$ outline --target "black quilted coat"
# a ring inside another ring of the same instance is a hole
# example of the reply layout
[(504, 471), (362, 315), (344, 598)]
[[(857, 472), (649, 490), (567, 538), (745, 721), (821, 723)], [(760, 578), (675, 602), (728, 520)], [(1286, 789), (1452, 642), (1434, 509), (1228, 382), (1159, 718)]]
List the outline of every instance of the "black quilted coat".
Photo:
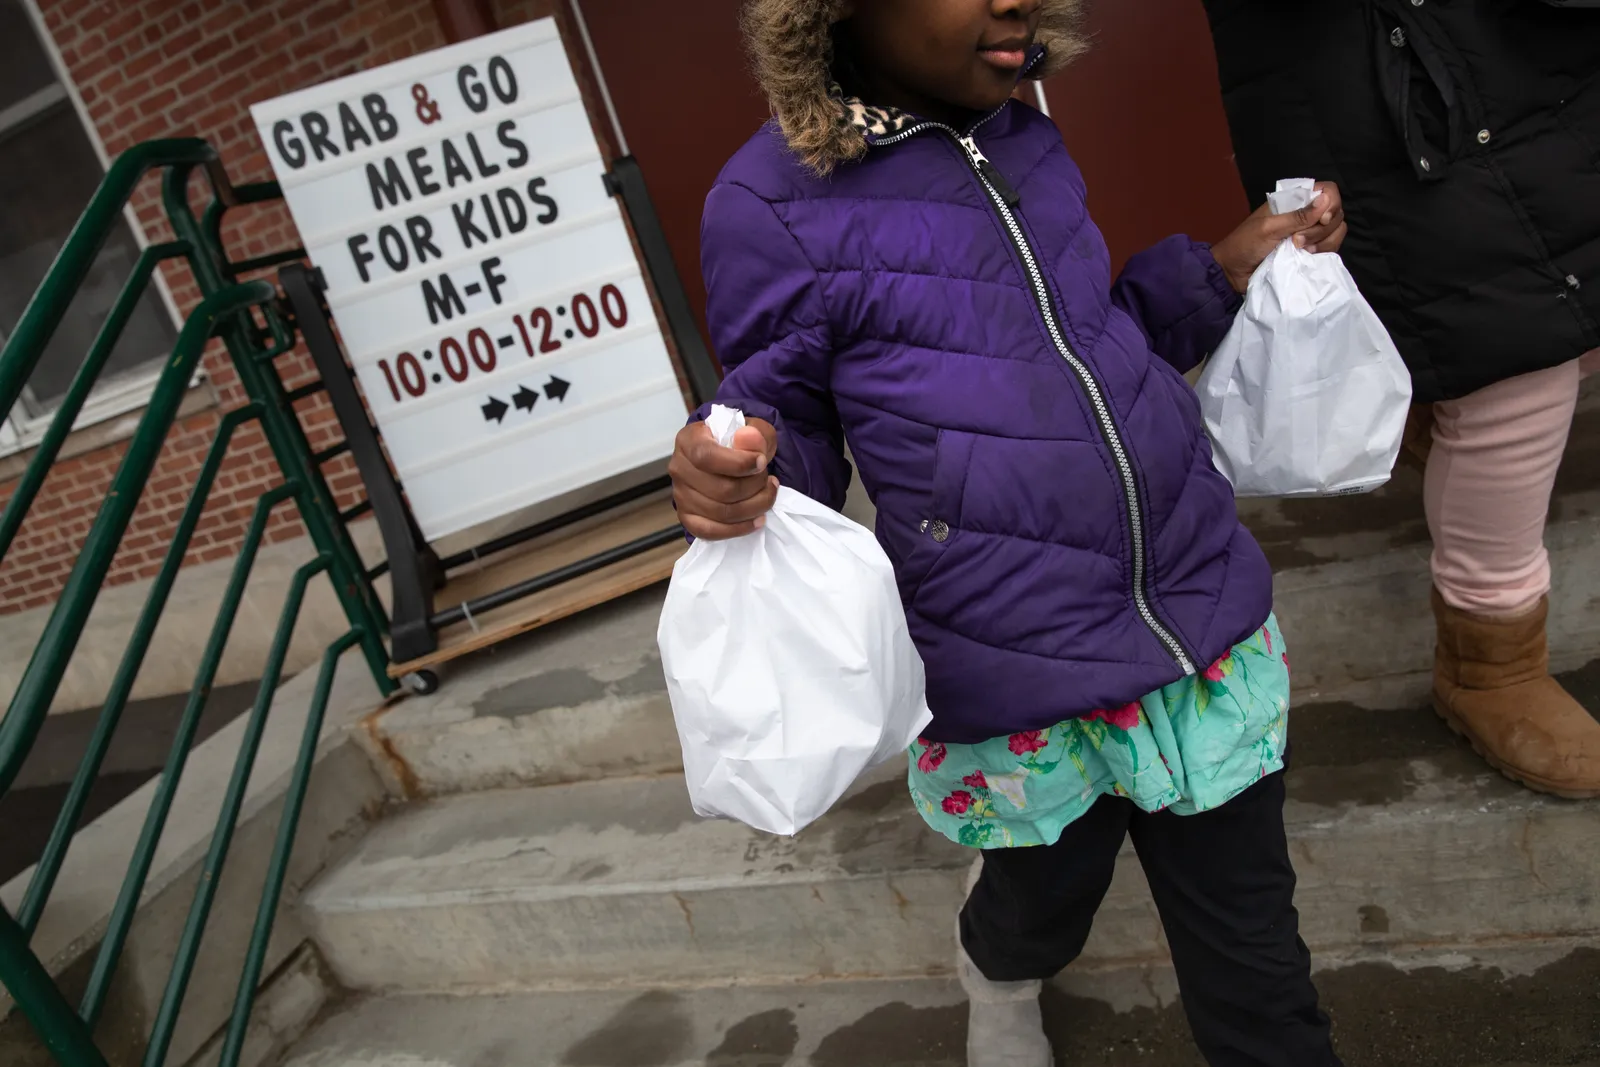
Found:
[(1343, 254), (1368, 299), (1384, 320), (1411, 368), (1419, 402), (1456, 398), (1505, 378), (1557, 365), (1600, 346), (1600, 8), (1565, 9), (1537, 0), (1206, 0), (1241, 177), (1256, 204), (1281, 177), (1313, 176), (1342, 184), (1352, 230)]

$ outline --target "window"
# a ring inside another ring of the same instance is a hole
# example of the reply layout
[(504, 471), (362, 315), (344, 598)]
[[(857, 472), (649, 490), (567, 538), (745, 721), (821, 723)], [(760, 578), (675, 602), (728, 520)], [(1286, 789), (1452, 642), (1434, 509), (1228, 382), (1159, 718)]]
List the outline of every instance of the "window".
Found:
[[(0, 343), (13, 331), (22, 313), (104, 175), (99, 158), (24, 4), (29, 0), (0, 0)], [(28, 446), (66, 391), (142, 250), (126, 219), (110, 235), (31, 378), (17, 409), (0, 432), (0, 453)], [(103, 372), (96, 393), (79, 422), (111, 416), (146, 401), (152, 368), (169, 351), (176, 337), (173, 319), (152, 282), (146, 290)]]

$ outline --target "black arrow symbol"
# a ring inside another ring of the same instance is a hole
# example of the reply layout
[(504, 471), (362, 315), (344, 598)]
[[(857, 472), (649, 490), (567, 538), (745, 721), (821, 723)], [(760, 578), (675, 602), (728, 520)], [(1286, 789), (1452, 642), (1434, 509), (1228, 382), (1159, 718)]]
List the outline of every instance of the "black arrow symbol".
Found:
[(551, 400), (563, 401), (570, 388), (570, 383), (553, 375), (544, 387), (544, 394)]
[(532, 412), (539, 397), (538, 393), (522, 385), (513, 396), (513, 403), (518, 410)]
[(507, 404), (497, 398), (491, 397), (489, 401), (481, 407), (485, 421), (492, 421), (501, 424), (505, 415), (509, 409)]

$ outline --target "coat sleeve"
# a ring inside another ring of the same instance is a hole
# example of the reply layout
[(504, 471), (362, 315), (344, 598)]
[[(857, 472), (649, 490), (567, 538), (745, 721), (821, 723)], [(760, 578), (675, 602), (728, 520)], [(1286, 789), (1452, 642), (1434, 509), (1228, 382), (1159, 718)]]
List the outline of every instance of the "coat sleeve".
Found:
[[(769, 422), (778, 430), (778, 449), (771, 470), (781, 483), (837, 510), (843, 506), (851, 472), (844, 455), (842, 428), (830, 387), (833, 342), (817, 273), (772, 205), (741, 185), (720, 184), (708, 196), (702, 227), (702, 268), (708, 293), (707, 314), (712, 343), (726, 372), (716, 402)], [(710, 406), (696, 413), (695, 419), (704, 419)]]
[(1145, 334), (1152, 350), (1182, 373), (1190, 371), (1216, 348), (1230, 328), (1242, 301), (1205, 244), (1176, 235), (1131, 258), (1112, 289), (1112, 302), (1132, 317)]

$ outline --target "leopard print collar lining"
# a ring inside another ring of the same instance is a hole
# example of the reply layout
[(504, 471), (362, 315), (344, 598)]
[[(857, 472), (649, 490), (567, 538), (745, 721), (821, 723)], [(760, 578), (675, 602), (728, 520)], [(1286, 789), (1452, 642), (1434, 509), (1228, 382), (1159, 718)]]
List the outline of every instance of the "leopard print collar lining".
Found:
[(915, 115), (894, 107), (869, 105), (857, 97), (846, 95), (838, 85), (834, 85), (830, 93), (842, 110), (844, 121), (863, 135), (869, 144), (903, 131), (919, 121)]

